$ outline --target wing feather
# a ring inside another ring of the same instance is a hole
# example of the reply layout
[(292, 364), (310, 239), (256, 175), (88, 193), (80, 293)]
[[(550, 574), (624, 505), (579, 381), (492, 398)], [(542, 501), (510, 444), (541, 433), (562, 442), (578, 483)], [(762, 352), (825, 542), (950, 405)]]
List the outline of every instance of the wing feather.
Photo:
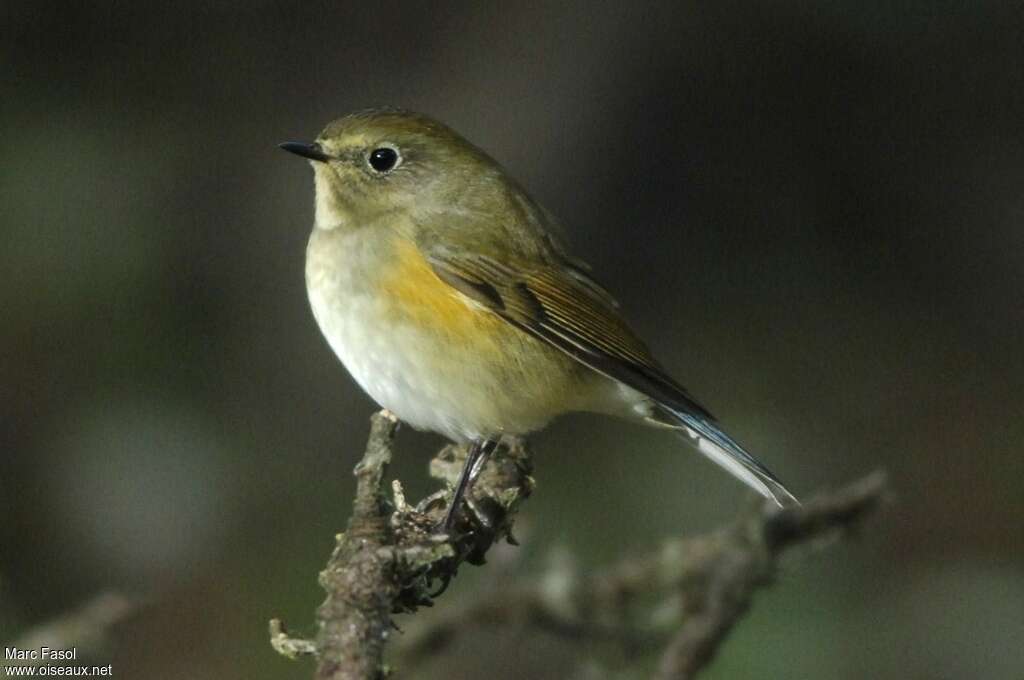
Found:
[(480, 255), (454, 256), (444, 251), (430, 253), (427, 258), (439, 278), (516, 326), (568, 354), (593, 369), (627, 385), (675, 409), (691, 412), (705, 418), (711, 418), (710, 413), (663, 371), (646, 346), (632, 331), (609, 301), (610, 297), (595, 283), (582, 283), (583, 272), (575, 269), (563, 271), (555, 267), (537, 268), (511, 266)]

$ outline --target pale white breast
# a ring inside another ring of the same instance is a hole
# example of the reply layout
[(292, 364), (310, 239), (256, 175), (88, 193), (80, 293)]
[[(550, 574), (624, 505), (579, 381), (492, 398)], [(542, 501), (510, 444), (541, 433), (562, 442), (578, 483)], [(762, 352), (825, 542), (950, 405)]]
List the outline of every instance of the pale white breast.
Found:
[(526, 432), (538, 428), (550, 418), (550, 414), (521, 414), (516, 408), (499, 402), (501, 393), (508, 392), (490, 372), (457, 355), (459, 348), (439, 346), (437, 337), (397, 318), (384, 299), (375, 293), (374, 284), (388, 254), (387, 241), (367, 229), (353, 233), (314, 229), (307, 252), (307, 290), (313, 313), (328, 343), (358, 384), (370, 397), (416, 429), (435, 431), (456, 441), (466, 441), (506, 431)]
[(410, 353), (414, 343), (400, 333), (386, 316), (380, 300), (371, 294), (370, 287), (374, 279), (379, 245), (359, 232), (347, 233), (314, 229), (307, 252), (306, 280), (309, 299), (314, 316), (329, 345), (361, 388), (380, 405), (396, 414), (399, 418), (417, 428), (436, 430), (458, 439), (466, 437), (452, 432), (452, 425), (431, 407), (430, 378)]

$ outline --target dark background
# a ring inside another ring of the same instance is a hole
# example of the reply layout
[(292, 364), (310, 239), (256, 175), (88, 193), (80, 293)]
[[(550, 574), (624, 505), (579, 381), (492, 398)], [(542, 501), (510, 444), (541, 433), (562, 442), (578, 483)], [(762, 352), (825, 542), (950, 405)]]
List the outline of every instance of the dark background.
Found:
[[(277, 615), (307, 633), (321, 596), (315, 578), (344, 522), (372, 403), (355, 387), (322, 340), (306, 305), (302, 265), (314, 197), (309, 167), (275, 148), (281, 140), (314, 137), (327, 121), (356, 108), (390, 102), (440, 117), (496, 157), (564, 222), (577, 253), (589, 260), (667, 366), (801, 495), (883, 467), (890, 472), (897, 501), (853, 542), (791, 561), (723, 649), (708, 678), (1020, 678), (1024, 662), (1024, 229), (1024, 10), (1010, 2), (804, 2), (611, 5), (553, 1), (524, 6), (416, 3), (3, 3), (0, 7), (0, 305), (0, 638), (7, 640), (109, 586), (149, 595), (154, 603), (117, 629), (105, 662), (124, 678), (306, 678), (312, 666), (278, 658), (266, 642), (266, 620)], [(750, 500), (744, 489), (663, 434), (592, 416), (572, 416), (536, 437), (538, 491), (525, 507), (518, 568), (528, 575), (564, 548), (586, 569), (653, 546), (662, 537), (721, 525)], [(408, 677), (573, 678), (579, 661), (549, 637), (487, 631)], [(405, 430), (394, 472), (413, 493), (428, 489), (425, 461), (441, 440)], [(442, 604), (487, 591), (489, 567), (463, 572)]]

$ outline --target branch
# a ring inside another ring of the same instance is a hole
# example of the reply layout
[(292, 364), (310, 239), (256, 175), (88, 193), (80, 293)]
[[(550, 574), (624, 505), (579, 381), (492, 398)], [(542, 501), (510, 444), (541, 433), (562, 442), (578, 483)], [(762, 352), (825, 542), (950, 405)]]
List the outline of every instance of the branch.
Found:
[[(705, 536), (668, 539), (653, 553), (630, 557), (591, 575), (580, 574), (567, 560), (557, 560), (547, 572), (519, 585), (492, 589), (489, 597), (447, 612), (401, 642), (400, 657), (409, 665), (446, 649), (463, 632), (482, 626), (507, 626), (542, 630), (567, 639), (617, 643), (629, 657), (665, 645), (655, 678), (659, 680), (680, 680), (691, 678), (712, 659), (719, 645), (747, 610), (754, 592), (772, 581), (780, 555), (789, 548), (838, 537), (851, 530), (879, 506), (886, 493), (885, 476), (877, 472), (835, 492), (820, 494), (802, 506), (780, 511), (769, 505), (759, 506), (730, 526)], [(635, 611), (652, 598), (672, 606)]]
[(390, 615), (432, 605), (463, 562), (482, 564), (488, 548), (500, 537), (512, 541), (511, 523), (520, 502), (529, 495), (533, 485), (529, 455), (519, 441), (504, 442), (491, 457), (477, 479), (467, 499), (471, 512), (460, 518), (450, 536), (436, 533), (465, 455), (458, 447), (448, 446), (431, 463), (431, 474), (448, 482), (448, 487), (431, 495), (414, 507), (407, 504), (399, 482), (392, 484), (392, 500), (385, 493), (384, 477), (391, 458), (391, 444), (399, 422), (389, 413), (383, 412), (373, 415), (367, 450), (355, 470), (357, 486), (352, 516), (345, 533), (337, 536), (335, 548), (319, 580), (328, 595), (316, 613), (319, 631), (315, 641), (290, 637), (279, 619), (270, 621), (271, 644), (285, 656), (315, 655), (319, 659), (315, 677), (319, 680), (376, 680), (389, 674), (383, 662), (384, 646), (394, 628)]
[(392, 567), (398, 558), (389, 547), (393, 542), (387, 518), (387, 502), (383, 495), (383, 476), (391, 459), (390, 445), (398, 422), (386, 416), (378, 415), (373, 418), (371, 432), (365, 455), (355, 469), (357, 487), (352, 516), (345, 534), (338, 537), (336, 547), (319, 579), (328, 596), (317, 612), (319, 628), (316, 645), (320, 658), (315, 678), (375, 678), (381, 675), (383, 646), (390, 629), (391, 602), (397, 597), (399, 586), (391, 576)]
[(772, 581), (780, 552), (802, 543), (837, 537), (850, 529), (879, 506), (885, 496), (886, 479), (884, 474), (877, 472), (833, 493), (818, 495), (803, 506), (777, 511), (767, 506), (724, 531), (704, 539), (693, 539), (689, 548), (697, 556), (690, 565), (681, 593), (685, 621), (662, 654), (655, 680), (688, 680), (710, 662), (722, 641), (749, 608), (754, 592)]
[[(749, 608), (754, 592), (772, 581), (780, 558), (788, 549), (842, 536), (878, 507), (886, 494), (886, 478), (878, 472), (837, 491), (820, 494), (802, 506), (780, 510), (766, 504), (755, 507), (730, 525), (707, 535), (666, 540), (655, 552), (630, 557), (602, 570), (584, 575), (563, 559), (544, 574), (500, 588), (490, 588), (486, 596), (437, 616), (427, 627), (403, 639), (398, 651), (406, 665), (443, 650), (460, 634), (479, 625), (535, 627), (564, 638), (617, 644), (630, 657), (662, 649), (655, 680), (687, 680), (708, 664), (727, 635)], [(431, 462), (431, 473), (447, 485), (411, 507), (396, 479), (389, 498), (384, 483), (397, 421), (387, 411), (374, 415), (366, 453), (355, 469), (357, 485), (353, 514), (319, 579), (328, 596), (317, 612), (318, 633), (315, 640), (292, 638), (278, 619), (270, 621), (271, 645), (286, 657), (316, 656), (318, 680), (378, 680), (390, 674), (382, 658), (394, 625), (390, 616), (432, 605), (463, 562), (481, 565), (491, 544), (503, 538), (514, 544), (510, 529), (518, 506), (533, 491), (529, 453), (519, 441), (504, 442), (488, 461), (467, 499), (470, 509), (448, 536), (437, 532), (466, 451), (449, 445)]]

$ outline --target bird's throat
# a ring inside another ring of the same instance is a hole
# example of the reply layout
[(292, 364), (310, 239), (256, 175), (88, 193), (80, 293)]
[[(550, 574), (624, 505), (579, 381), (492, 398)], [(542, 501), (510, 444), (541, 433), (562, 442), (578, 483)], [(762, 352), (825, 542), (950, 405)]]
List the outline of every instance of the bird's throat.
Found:
[(329, 230), (345, 227), (354, 223), (354, 215), (338, 188), (337, 184), (338, 180), (334, 175), (333, 170), (325, 165), (314, 163), (314, 175), (316, 199), (315, 204), (315, 223), (317, 228)]

